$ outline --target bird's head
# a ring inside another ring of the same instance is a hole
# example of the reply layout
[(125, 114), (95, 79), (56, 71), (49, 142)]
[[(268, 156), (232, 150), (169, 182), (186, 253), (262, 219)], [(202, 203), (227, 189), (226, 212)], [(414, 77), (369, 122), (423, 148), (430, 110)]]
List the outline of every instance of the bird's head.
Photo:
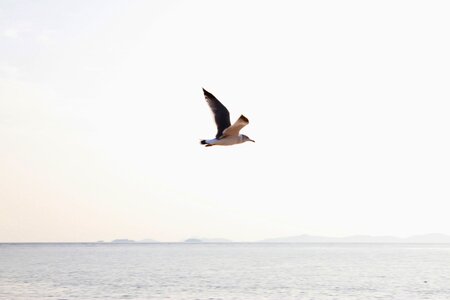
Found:
[(246, 135), (242, 135), (243, 141), (243, 142), (252, 141), (250, 142), (255, 142), (255, 141), (251, 139), (247, 136)]

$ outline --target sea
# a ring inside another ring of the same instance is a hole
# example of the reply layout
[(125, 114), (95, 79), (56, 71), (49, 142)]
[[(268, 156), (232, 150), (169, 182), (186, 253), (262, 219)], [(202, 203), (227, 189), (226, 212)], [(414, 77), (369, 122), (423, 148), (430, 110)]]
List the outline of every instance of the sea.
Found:
[(442, 244), (311, 244), (269, 243), (155, 243), (149, 244), (79, 243), (49, 244), (34, 243), (30, 244), (0, 244), (0, 300), (52, 299), (248, 299), (345, 299), (396, 299), (415, 300), (435, 299), (450, 300), (450, 245)]

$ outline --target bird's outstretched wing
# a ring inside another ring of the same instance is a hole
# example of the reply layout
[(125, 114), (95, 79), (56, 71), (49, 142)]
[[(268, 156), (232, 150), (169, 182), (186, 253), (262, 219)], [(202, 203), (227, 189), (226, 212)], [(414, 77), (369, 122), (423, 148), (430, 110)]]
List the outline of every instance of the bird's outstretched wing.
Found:
[(242, 114), (234, 124), (227, 128), (223, 131), (223, 136), (235, 136), (239, 135), (240, 130), (248, 124), (249, 124), (249, 120), (243, 115)]
[(231, 126), (229, 112), (225, 106), (213, 95), (204, 89), (203, 88), (204, 95), (206, 100), (212, 111), (214, 115), (215, 122), (217, 127), (218, 132), (217, 130), (216, 138), (220, 138), (223, 134), (224, 130)]

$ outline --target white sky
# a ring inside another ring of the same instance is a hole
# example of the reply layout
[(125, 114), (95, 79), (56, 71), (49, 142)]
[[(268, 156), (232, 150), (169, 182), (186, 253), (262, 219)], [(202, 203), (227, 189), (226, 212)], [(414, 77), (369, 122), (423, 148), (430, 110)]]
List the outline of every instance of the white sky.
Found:
[[(449, 86), (450, 74), (450, 4), (445, 1), (85, 1), (1, 1), (0, 6), (0, 242), (45, 241), (91, 241), (121, 238), (177, 241), (192, 237), (221, 237), (239, 241), (304, 234), (339, 236), (360, 234), (404, 236), (432, 232), (450, 233), (448, 202), (450, 198), (450, 91)], [(242, 113), (251, 120), (243, 132), (257, 141), (231, 147), (200, 147), (199, 139), (214, 137), (216, 129), (202, 93), (203, 86), (215, 95), (229, 108), (233, 121)]]

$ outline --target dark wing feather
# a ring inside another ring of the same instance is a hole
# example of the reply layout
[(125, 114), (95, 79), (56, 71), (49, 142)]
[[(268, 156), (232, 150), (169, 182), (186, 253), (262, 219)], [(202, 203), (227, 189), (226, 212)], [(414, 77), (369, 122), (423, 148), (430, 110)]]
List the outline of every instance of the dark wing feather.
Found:
[(214, 115), (215, 122), (217, 127), (218, 132), (217, 130), (216, 138), (220, 138), (222, 135), (223, 131), (231, 125), (229, 112), (225, 106), (213, 95), (204, 89), (203, 90), (206, 100), (212, 111)]

